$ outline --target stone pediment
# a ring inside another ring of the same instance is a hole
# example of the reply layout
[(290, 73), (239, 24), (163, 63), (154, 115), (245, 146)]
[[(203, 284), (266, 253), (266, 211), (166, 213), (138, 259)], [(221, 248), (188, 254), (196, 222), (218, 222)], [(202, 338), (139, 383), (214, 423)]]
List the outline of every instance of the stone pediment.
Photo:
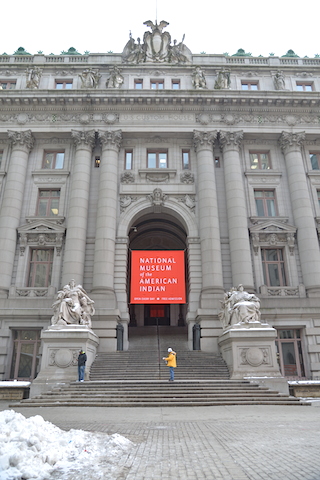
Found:
[(39, 248), (44, 247), (55, 247), (58, 256), (60, 255), (65, 234), (66, 228), (60, 225), (54, 220), (38, 220), (38, 219), (18, 228), (19, 241), (20, 245), (20, 255), (23, 257), (26, 247), (30, 246)]
[(60, 225), (58, 225), (56, 219), (52, 220), (42, 220), (44, 219), (38, 220), (38, 219), (33, 221), (30, 219), (28, 223), (18, 228), (18, 234), (37, 233), (60, 233), (64, 234), (66, 229)]
[(273, 220), (264, 221), (258, 224), (253, 226), (249, 229), (251, 234), (258, 233), (291, 233), (295, 234), (297, 229), (293, 226), (291, 225), (278, 220), (275, 220), (271, 219)]
[(292, 256), (294, 253), (296, 227), (276, 220), (271, 219), (261, 223), (253, 226), (249, 229), (253, 247), (255, 255), (258, 255), (259, 249), (262, 247), (269, 247), (273, 248), (282, 247), (287, 245)]

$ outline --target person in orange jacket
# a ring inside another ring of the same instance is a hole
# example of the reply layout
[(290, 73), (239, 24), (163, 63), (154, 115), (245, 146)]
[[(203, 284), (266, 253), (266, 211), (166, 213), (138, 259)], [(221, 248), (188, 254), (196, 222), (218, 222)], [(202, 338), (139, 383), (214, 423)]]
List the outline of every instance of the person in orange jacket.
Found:
[(169, 366), (170, 372), (170, 377), (169, 381), (174, 381), (174, 367), (175, 369), (177, 365), (176, 358), (176, 352), (173, 351), (172, 348), (168, 348), (168, 357), (163, 357), (163, 361), (164, 359), (167, 363), (168, 368)]

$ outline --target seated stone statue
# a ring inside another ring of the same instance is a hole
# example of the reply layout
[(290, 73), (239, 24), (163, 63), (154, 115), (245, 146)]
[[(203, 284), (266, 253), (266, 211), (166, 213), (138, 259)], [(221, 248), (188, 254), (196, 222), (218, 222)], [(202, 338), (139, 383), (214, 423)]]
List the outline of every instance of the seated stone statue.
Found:
[(234, 287), (225, 294), (224, 300), (222, 303), (222, 308), (219, 314), (220, 319), (224, 328), (233, 325), (242, 325), (252, 323), (260, 323), (261, 316), (260, 309), (260, 301), (258, 297), (245, 291), (243, 286), (241, 283), (236, 290)]
[(63, 289), (58, 292), (56, 301), (54, 302), (52, 306), (54, 313), (51, 319), (52, 325), (67, 325), (71, 324), (80, 325), (85, 325), (91, 328), (91, 317), (95, 312), (93, 305), (94, 303), (85, 292), (81, 285), (76, 285), (73, 279), (68, 284), (63, 287)]

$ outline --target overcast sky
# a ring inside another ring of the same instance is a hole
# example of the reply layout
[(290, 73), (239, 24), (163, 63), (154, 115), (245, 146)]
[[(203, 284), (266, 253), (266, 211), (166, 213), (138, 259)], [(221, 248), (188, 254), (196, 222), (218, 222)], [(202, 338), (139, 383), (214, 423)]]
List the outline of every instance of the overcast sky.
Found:
[(0, 34), (0, 53), (12, 54), (21, 46), (32, 54), (42, 51), (46, 54), (59, 54), (73, 46), (80, 52), (105, 53), (109, 51), (121, 53), (129, 37), (130, 29), (134, 39), (141, 37), (148, 28), (142, 23), (148, 20), (166, 20), (170, 25), (165, 29), (171, 34), (171, 38), (180, 41), (185, 33), (185, 43), (193, 53), (202, 53), (220, 54), (227, 52), (231, 55), (241, 48), (255, 56), (267, 56), (271, 53), (282, 57), (290, 48), (301, 57), (320, 54), (319, 26), (320, 0), (310, 0), (304, 4), (295, 0), (268, 0), (261, 2), (254, 0), (227, 0), (216, 2), (212, 0), (177, 1), (167, 0), (123, 0), (103, 1), (93, 0), (74, 2), (59, 0), (48, 2), (37, 0), (17, 0), (4, 3)]

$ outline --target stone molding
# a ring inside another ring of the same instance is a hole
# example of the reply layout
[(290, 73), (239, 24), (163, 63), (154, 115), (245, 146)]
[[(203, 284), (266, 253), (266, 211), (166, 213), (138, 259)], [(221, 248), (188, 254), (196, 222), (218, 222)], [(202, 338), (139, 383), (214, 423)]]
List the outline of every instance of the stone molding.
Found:
[(11, 141), (13, 148), (18, 146), (22, 146), (26, 147), (29, 151), (33, 148), (35, 139), (34, 138), (32, 134), (31, 130), (29, 130), (22, 132), (8, 130), (8, 136)]
[(92, 149), (94, 147), (95, 143), (95, 131), (93, 130), (87, 131), (83, 131), (71, 130), (71, 136), (76, 147), (80, 147), (87, 146)]
[(295, 149), (300, 149), (303, 144), (305, 140), (305, 132), (300, 132), (296, 133), (288, 132), (283, 131), (279, 139), (279, 144), (281, 149), (285, 154), (285, 151), (292, 147)]

